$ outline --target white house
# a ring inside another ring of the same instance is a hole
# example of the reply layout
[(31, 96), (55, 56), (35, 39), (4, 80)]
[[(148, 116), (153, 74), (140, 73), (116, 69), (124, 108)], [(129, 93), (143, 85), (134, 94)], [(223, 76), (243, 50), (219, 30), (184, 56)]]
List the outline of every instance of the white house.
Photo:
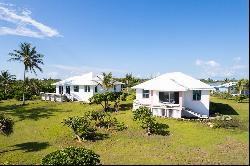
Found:
[(133, 111), (141, 106), (145, 106), (150, 108), (154, 115), (160, 116), (177, 118), (186, 117), (192, 117), (207, 118), (209, 115), (209, 90), (215, 90), (211, 86), (180, 72), (175, 72), (171, 73), (167, 73), (145, 82), (131, 88), (136, 89), (136, 98), (133, 104)]
[(226, 83), (218, 85), (213, 86), (211, 87), (215, 88), (215, 91), (218, 92), (227, 92), (232, 94), (236, 94), (237, 92), (236, 88), (237, 82), (228, 82), (230, 83)]
[[(56, 96), (63, 95), (67, 97), (68, 99), (73, 100), (88, 102), (89, 102), (89, 98), (90, 98), (96, 94), (105, 92), (105, 90), (97, 83), (101, 81), (99, 78), (103, 79), (102, 78), (102, 75), (99, 75), (98, 77), (91, 72), (90, 73), (84, 74), (85, 75), (71, 77), (67, 79), (57, 82), (51, 85), (56, 85)], [(121, 91), (123, 83), (119, 82), (115, 82), (114, 85), (115, 86), (107, 91), (114, 91), (118, 92)], [(55, 99), (50, 99), (53, 100)]]

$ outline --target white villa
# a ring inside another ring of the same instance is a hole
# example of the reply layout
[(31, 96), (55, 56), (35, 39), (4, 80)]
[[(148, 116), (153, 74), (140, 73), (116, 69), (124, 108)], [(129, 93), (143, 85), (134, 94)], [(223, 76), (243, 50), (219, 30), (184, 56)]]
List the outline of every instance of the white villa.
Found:
[[(103, 79), (102, 78), (102, 75), (97, 76), (90, 72), (91, 73), (83, 74), (85, 75), (71, 77), (67, 79), (57, 82), (51, 85), (56, 85), (56, 93), (42, 93), (42, 100), (61, 101), (63, 101), (67, 99), (74, 101), (80, 101), (89, 102), (89, 98), (90, 98), (96, 94), (105, 92), (105, 90), (97, 83), (101, 81), (99, 78)], [(115, 82), (115, 86), (107, 91), (112, 91), (117, 92), (121, 91), (123, 83), (119, 82)]]
[(202, 82), (198, 80), (180, 72), (174, 72), (172, 73), (167, 73), (145, 82), (131, 88), (136, 89), (136, 98), (133, 104), (133, 111), (141, 106), (145, 106), (151, 109), (153, 115), (167, 117), (179, 118), (184, 117), (188, 117), (209, 118), (209, 91), (215, 89), (209, 85)]

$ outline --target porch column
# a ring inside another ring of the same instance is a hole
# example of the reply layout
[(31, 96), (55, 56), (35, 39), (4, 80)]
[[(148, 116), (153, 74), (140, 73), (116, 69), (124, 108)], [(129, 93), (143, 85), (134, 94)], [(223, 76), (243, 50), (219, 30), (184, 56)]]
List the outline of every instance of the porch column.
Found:
[(154, 96), (153, 98), (154, 94), (153, 95), (154, 91), (152, 90), (150, 90), (150, 94), (151, 96), (150, 97), (151, 101), (151, 105), (152, 107), (154, 100)]
[(183, 97), (183, 92), (179, 92), (179, 101), (180, 107), (182, 110), (184, 95)]

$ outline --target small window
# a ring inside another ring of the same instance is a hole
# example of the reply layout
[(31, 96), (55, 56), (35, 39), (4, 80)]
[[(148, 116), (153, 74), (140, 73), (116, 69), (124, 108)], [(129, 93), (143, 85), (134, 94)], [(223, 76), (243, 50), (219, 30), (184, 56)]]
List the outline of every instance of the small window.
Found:
[(201, 100), (201, 90), (193, 90), (193, 100), (197, 101)]
[(116, 92), (116, 85), (114, 85), (114, 92)]
[(79, 92), (79, 86), (74, 86), (74, 92)]
[(97, 94), (98, 90), (98, 87), (96, 85), (95, 87), (95, 91)]
[(85, 87), (85, 92), (90, 92), (90, 86), (88, 85), (86, 86)]
[(143, 98), (149, 98), (149, 90), (144, 90), (143, 88)]
[(59, 94), (63, 94), (63, 86), (59, 86)]

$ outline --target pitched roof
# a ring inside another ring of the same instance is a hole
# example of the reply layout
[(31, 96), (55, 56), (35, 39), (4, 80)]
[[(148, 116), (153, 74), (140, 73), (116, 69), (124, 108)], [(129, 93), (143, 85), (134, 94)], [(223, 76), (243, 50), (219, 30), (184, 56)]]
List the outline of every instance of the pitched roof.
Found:
[(214, 88), (209, 85), (204, 83), (199, 80), (196, 79), (181, 72), (171, 72), (173, 73), (168, 73), (164, 74), (140, 84), (133, 87), (131, 88), (136, 89), (154, 90), (169, 91), (178, 91), (197, 90), (213, 90)]
[[(102, 75), (95, 75), (91, 72), (89, 72), (89, 73), (81, 75), (82, 76), (77, 76), (71, 77), (61, 81), (57, 82), (51, 85), (95, 85), (99, 84), (96, 82), (100, 82), (100, 81), (99, 77), (100, 78), (102, 79)], [(124, 83), (119, 82), (115, 82), (115, 84), (122, 84)]]

